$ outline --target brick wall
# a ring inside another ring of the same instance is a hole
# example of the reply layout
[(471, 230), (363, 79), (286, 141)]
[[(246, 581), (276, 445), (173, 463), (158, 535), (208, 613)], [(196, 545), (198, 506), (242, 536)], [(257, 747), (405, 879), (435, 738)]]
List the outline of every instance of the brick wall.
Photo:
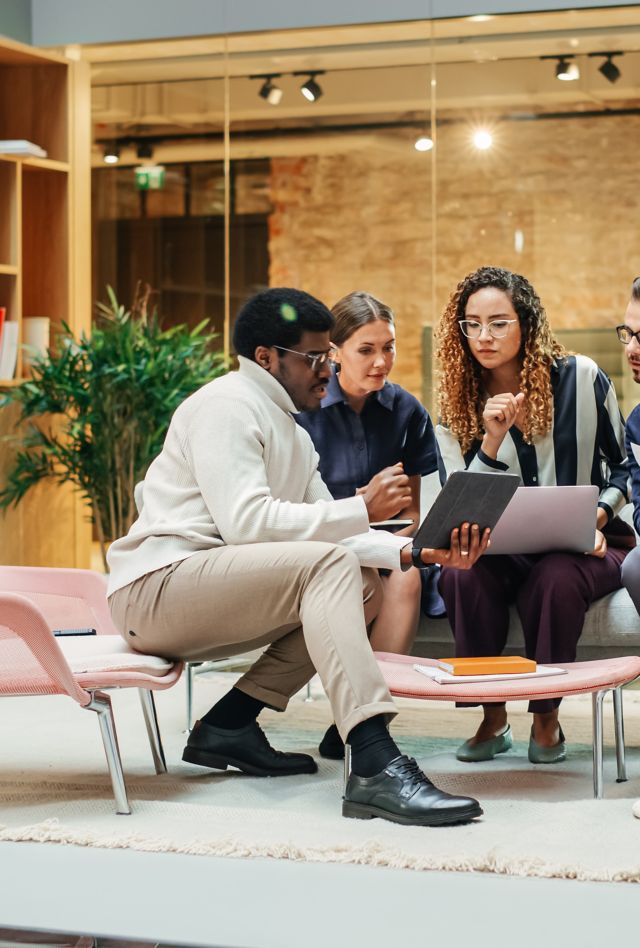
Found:
[(270, 220), (270, 284), (298, 286), (331, 303), (354, 289), (368, 290), (392, 306), (397, 315), (398, 351), (394, 379), (420, 396), (422, 390), (421, 326), (433, 323), (459, 279), (479, 265), (494, 264), (521, 271), (536, 285), (553, 325), (562, 328), (614, 326), (623, 314), (631, 281), (640, 271), (640, 116), (596, 118), (505, 122), (496, 128), (494, 149), (479, 153), (469, 145), (469, 129), (461, 123), (442, 126), (437, 143), (435, 305), (432, 301), (432, 175), (435, 153), (417, 154), (405, 132), (396, 136), (396, 151), (367, 149), (337, 155), (273, 159), (271, 181), (274, 210)]

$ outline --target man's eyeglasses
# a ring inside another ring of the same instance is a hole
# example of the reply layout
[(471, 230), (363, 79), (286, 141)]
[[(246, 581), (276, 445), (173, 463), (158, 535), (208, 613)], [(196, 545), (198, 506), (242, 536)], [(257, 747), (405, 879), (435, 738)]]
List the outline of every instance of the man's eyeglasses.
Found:
[(292, 353), (305, 359), (313, 372), (317, 371), (318, 367), (325, 364), (330, 357), (333, 351), (333, 349), (318, 353), (306, 353), (280, 346), (275, 346), (276, 349)]
[(629, 326), (624, 325), (616, 326), (616, 330), (619, 341), (624, 345), (629, 345), (634, 338), (640, 346), (640, 331), (634, 333)]
[(498, 319), (485, 324), (477, 320), (467, 319), (459, 320), (458, 323), (461, 330), (466, 337), (475, 340), (481, 337), (483, 329), (486, 328), (489, 334), (492, 338), (497, 339), (506, 337), (509, 331), (510, 325), (519, 320), (515, 319)]

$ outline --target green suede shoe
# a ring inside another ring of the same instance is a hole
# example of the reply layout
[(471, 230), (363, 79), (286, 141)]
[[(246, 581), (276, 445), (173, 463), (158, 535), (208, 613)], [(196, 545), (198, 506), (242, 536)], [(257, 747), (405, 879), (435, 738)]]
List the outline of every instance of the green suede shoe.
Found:
[(565, 737), (561, 727), (560, 730), (560, 741), (555, 745), (551, 747), (540, 746), (534, 739), (532, 729), (529, 743), (528, 754), (528, 758), (531, 763), (540, 764), (552, 764), (566, 760), (566, 748)]
[(505, 731), (488, 740), (477, 743), (473, 745), (468, 741), (459, 747), (456, 753), (456, 758), (461, 761), (466, 762), (477, 762), (491, 760), (498, 754), (508, 751), (512, 746), (513, 742), (511, 729), (510, 725), (507, 725)]

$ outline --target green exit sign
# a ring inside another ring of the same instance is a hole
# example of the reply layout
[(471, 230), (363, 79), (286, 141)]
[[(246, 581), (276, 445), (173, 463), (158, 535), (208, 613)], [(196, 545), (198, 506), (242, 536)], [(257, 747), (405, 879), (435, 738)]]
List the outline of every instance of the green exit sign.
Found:
[(165, 179), (165, 166), (157, 165), (152, 166), (140, 166), (135, 168), (135, 182), (137, 190), (158, 190), (164, 187)]

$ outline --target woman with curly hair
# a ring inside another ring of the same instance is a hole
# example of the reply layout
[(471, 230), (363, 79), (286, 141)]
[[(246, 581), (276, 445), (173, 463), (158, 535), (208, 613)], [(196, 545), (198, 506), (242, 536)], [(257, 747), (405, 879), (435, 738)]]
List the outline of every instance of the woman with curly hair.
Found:
[[(568, 354), (552, 334), (541, 300), (525, 277), (497, 267), (483, 267), (466, 277), (453, 293), (439, 324), (437, 353), (440, 365), (438, 440), (447, 472), (456, 469), (518, 473), (524, 486), (596, 484), (600, 491), (594, 549), (587, 555), (558, 552), (536, 555), (482, 557), (467, 573), (443, 568), (439, 584), (460, 656), (500, 655), (507, 639), (510, 603), (516, 603), (522, 622), (526, 655), (542, 664), (574, 661), (588, 605), (621, 586), (620, 571), (624, 550), (608, 548), (602, 531), (627, 500), (627, 475), (623, 424), (612, 383), (589, 357)], [(530, 702), (533, 719), (528, 758), (535, 763), (556, 763), (566, 756), (565, 738), (558, 720), (559, 699)], [(466, 761), (488, 760), (510, 748), (512, 739), (504, 704), (487, 704), (477, 733), (458, 749), (457, 758)]]

